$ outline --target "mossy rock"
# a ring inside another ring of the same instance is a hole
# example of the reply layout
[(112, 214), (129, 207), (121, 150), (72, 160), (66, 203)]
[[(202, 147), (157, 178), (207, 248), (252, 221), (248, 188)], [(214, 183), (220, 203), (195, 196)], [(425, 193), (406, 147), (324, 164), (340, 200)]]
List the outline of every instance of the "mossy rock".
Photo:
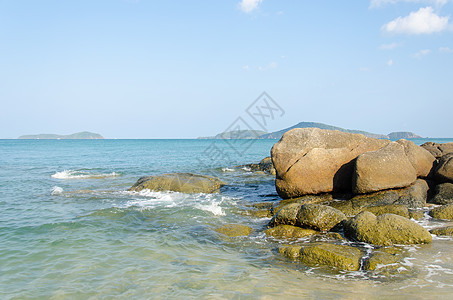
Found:
[(363, 264), (363, 269), (367, 271), (373, 271), (377, 269), (386, 268), (394, 268), (396, 264), (400, 261), (401, 255), (398, 254), (400, 253), (388, 253), (387, 251), (377, 250), (372, 253), (369, 258), (366, 259)]
[(447, 226), (445, 227), (436, 228), (431, 230), (430, 229), (430, 233), (434, 234), (438, 236), (453, 236), (453, 226)]
[(379, 246), (387, 246), (395, 244), (415, 244), (430, 243), (432, 242), (432, 238), (429, 232), (422, 226), (406, 218), (393, 214), (385, 214), (377, 217), (370, 212), (364, 211), (345, 223), (344, 228), (345, 235), (350, 239)]
[(327, 243), (314, 243), (302, 248), (299, 253), (299, 259), (304, 263), (308, 265), (322, 265), (332, 267), (341, 270), (357, 271), (360, 267), (360, 262), (362, 255), (362, 251), (353, 247), (345, 245), (339, 245)]
[(423, 219), (425, 215), (424, 212), (425, 211), (419, 210), (409, 210), (409, 217), (410, 219), (419, 220)]
[(453, 183), (442, 183), (444, 184), (440, 184), (435, 187), (435, 194), (432, 200), (431, 201), (432, 203), (437, 204), (443, 205), (453, 203)]
[(264, 230), (265, 234), (276, 238), (283, 238), (290, 239), (301, 238), (317, 234), (320, 232), (310, 229), (305, 229), (298, 227), (290, 225), (279, 225), (277, 226), (269, 229), (265, 231)]
[(399, 205), (392, 204), (388, 205), (385, 205), (373, 206), (365, 208), (365, 211), (368, 211), (372, 213), (377, 216), (389, 213), (399, 215), (406, 218), (409, 218), (409, 212), (407, 207), (403, 205)]
[(341, 222), (346, 219), (346, 216), (340, 211), (336, 209), (329, 206), (317, 204), (304, 204), (300, 209), (296, 217), (296, 224), (297, 226), (310, 228), (321, 231), (328, 231), (337, 225)]
[(272, 210), (274, 214), (275, 214), (286, 205), (296, 203), (303, 205), (304, 204), (315, 204), (327, 202), (332, 201), (333, 198), (331, 194), (323, 194), (319, 195), (306, 195), (301, 197), (281, 200), (278, 204), (274, 206)]
[(271, 220), (268, 227), (272, 227), (280, 225), (295, 225), (296, 221), (297, 215), (302, 205), (303, 204), (296, 203), (293, 203), (286, 205), (277, 212)]
[(222, 226), (215, 229), (216, 232), (220, 233), (229, 237), (248, 236), (252, 231), (252, 230), (249, 226), (238, 224), (227, 224)]
[(453, 204), (448, 204), (438, 207), (437, 207), (431, 210), (429, 213), (430, 216), (436, 219), (440, 219), (453, 220)]
[(303, 248), (301, 246), (291, 245), (286, 245), (279, 247), (278, 252), (284, 256), (286, 257), (294, 260), (299, 258), (300, 254), (300, 250)]
[(225, 183), (214, 177), (189, 173), (171, 173), (162, 175), (142, 177), (128, 190), (131, 191), (140, 191), (146, 189), (154, 191), (170, 191), (186, 193), (210, 193), (217, 192)]

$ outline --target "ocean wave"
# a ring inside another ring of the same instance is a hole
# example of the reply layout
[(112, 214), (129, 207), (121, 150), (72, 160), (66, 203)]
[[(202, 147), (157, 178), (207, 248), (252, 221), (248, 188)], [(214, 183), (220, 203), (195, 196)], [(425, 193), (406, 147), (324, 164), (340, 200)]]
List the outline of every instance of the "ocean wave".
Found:
[(225, 167), (221, 169), (223, 170), (221, 171), (226, 172), (232, 172), (236, 171), (236, 170), (232, 168)]
[(102, 179), (106, 178), (117, 177), (121, 175), (115, 172), (109, 173), (92, 173), (84, 171), (69, 170), (65, 170), (60, 172), (56, 172), (55, 174), (51, 175), (52, 178), (61, 179)]

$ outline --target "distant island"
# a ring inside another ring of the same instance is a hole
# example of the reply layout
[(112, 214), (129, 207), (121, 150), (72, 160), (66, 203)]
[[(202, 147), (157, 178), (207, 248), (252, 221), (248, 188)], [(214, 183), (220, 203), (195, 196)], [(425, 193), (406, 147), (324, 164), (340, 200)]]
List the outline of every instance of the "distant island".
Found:
[(68, 135), (47, 134), (29, 135), (23, 135), (17, 138), (20, 139), (103, 139), (105, 138), (101, 135), (96, 133), (88, 132), (84, 131), (86, 132), (81, 132)]
[(257, 130), (243, 130), (220, 133), (214, 136), (210, 137), (199, 137), (199, 139), (280, 139), (284, 133), (292, 129), (297, 128), (316, 128), (332, 130), (336, 130), (349, 133), (362, 134), (368, 137), (374, 138), (385, 139), (406, 139), (421, 138), (421, 136), (411, 132), (393, 132), (387, 135), (383, 134), (379, 134), (358, 130), (352, 130), (325, 124), (321, 123), (311, 122), (301, 122), (293, 126), (277, 131), (269, 133), (264, 132)]

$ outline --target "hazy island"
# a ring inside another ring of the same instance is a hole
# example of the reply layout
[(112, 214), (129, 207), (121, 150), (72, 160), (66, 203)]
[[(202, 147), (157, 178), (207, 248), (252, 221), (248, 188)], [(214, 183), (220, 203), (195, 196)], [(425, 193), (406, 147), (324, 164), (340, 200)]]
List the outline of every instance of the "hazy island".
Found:
[(68, 135), (48, 134), (27, 135), (23, 135), (21, 136), (17, 138), (19, 139), (104, 139), (104, 137), (98, 133), (94, 133), (85, 131), (86, 132), (81, 132)]
[(284, 133), (290, 130), (297, 128), (315, 128), (331, 130), (337, 130), (343, 132), (349, 133), (362, 134), (366, 136), (366, 137), (382, 139), (390, 139), (394, 140), (401, 139), (406, 139), (421, 138), (421, 136), (411, 132), (392, 132), (387, 135), (383, 134), (379, 134), (358, 130), (352, 130), (326, 124), (322, 123), (310, 122), (301, 122), (295, 125), (275, 132), (267, 133), (263, 131), (255, 130), (243, 130), (226, 132), (220, 133), (214, 136), (210, 137), (199, 137), (199, 139), (280, 139)]

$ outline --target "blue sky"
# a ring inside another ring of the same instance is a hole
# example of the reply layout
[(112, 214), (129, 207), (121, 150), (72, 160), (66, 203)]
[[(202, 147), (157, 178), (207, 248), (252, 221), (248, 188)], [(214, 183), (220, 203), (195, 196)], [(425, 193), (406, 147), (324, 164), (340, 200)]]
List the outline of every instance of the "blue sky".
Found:
[(321, 122), (346, 128), (381, 133), (396, 131), (412, 131), (426, 137), (453, 137), (453, 0), (295, 1), (259, 0), (187, 1), (101, 0), (54, 1), (38, 0), (0, 0), (0, 138), (14, 138), (23, 134), (52, 133), (66, 134), (86, 130), (100, 133), (109, 138), (190, 138), (213, 135), (229, 127), (264, 90), (285, 110), (285, 115), (268, 123), (267, 131), (274, 131), (305, 121)]

